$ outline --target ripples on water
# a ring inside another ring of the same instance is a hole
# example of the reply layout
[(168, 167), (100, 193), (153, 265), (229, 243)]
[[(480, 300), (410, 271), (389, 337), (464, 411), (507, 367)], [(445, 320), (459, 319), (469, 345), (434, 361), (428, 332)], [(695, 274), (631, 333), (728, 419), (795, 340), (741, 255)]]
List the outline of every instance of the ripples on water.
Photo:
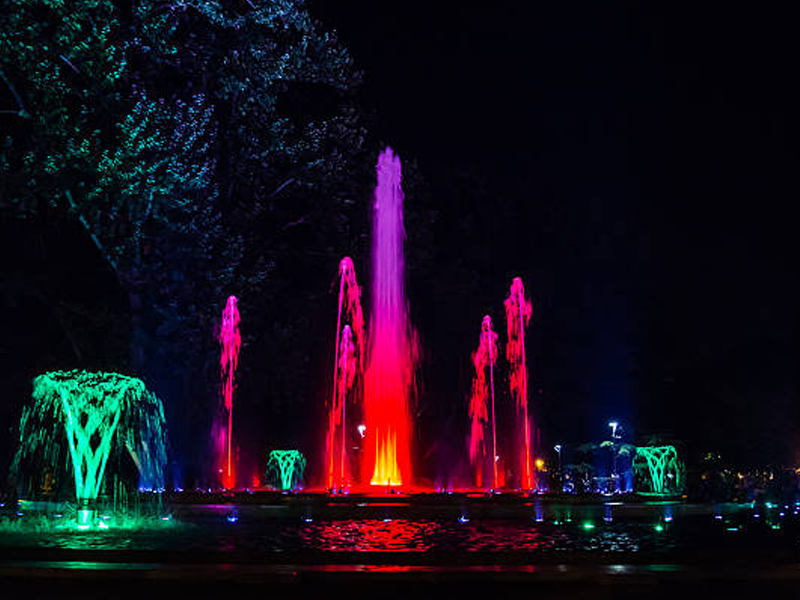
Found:
[(492, 553), (581, 551), (586, 552), (636, 552), (642, 549), (656, 550), (673, 548), (674, 541), (668, 533), (655, 535), (651, 525), (631, 523), (618, 523), (599, 525), (590, 531), (585, 531), (576, 523), (566, 525), (504, 520), (477, 520), (464, 523), (457, 520), (370, 519), (323, 521), (299, 521), (242, 519), (232, 524), (225, 519), (205, 520), (197, 523), (185, 522), (165, 530), (149, 529), (121, 531), (49, 531), (0, 533), (0, 546), (53, 548), (83, 550), (212, 550), (218, 552), (248, 551), (387, 552), (485, 552)]

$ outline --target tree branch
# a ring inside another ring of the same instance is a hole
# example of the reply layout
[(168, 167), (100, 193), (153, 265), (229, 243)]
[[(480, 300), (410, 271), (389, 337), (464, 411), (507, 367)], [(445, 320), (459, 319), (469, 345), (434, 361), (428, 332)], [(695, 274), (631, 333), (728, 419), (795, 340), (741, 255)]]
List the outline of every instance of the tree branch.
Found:
[(274, 190), (269, 196), (270, 198), (274, 197), (290, 184), (294, 183), (294, 178), (289, 178)]
[[(6, 85), (11, 92), (19, 108), (19, 109), (16, 113), (21, 117), (26, 118), (30, 117), (25, 107), (21, 97), (16, 90), (13, 84), (7, 77), (2, 69), (0, 69), (0, 77)], [(5, 112), (13, 112), (11, 111), (2, 111)]]
[(65, 190), (65, 195), (70, 205), (70, 207), (74, 212), (97, 248), (116, 273), (118, 273), (118, 267), (115, 261), (107, 251), (99, 239), (92, 230), (88, 222), (78, 208), (72, 197), (70, 190)]
[(80, 70), (68, 59), (62, 54), (58, 56), (75, 72), (79, 74), (82, 74)]

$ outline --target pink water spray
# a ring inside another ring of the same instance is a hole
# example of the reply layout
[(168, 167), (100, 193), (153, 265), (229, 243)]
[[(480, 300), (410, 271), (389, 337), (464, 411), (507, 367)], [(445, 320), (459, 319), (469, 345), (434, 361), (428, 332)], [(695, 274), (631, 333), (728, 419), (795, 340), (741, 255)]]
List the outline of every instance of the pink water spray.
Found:
[(224, 455), (220, 469), (222, 476), (222, 484), (224, 488), (229, 489), (233, 488), (236, 480), (235, 467), (233, 463), (232, 422), (234, 381), (241, 344), (241, 338), (239, 330), (240, 317), (238, 309), (238, 299), (234, 296), (230, 296), (222, 313), (222, 322), (218, 339), (221, 345), (221, 355), (220, 359), (223, 403), (223, 407), (227, 418), (227, 429), (224, 445)]
[(530, 490), (535, 487), (535, 479), (532, 471), (530, 429), (528, 414), (528, 377), (525, 347), (525, 329), (529, 322), (532, 314), (532, 303), (526, 299), (522, 278), (517, 277), (512, 280), (509, 297), (504, 302), (507, 321), (507, 328), (508, 340), (506, 352), (510, 367), (510, 385), (511, 395), (515, 399), (518, 412), (522, 413), (523, 428), (521, 450), (521, 489)]
[[(494, 331), (490, 315), (485, 315), (482, 322), (478, 350), (471, 356), (475, 370), (469, 405), (469, 414), (471, 418), (470, 443), (469, 451), (470, 461), (475, 468), (475, 482), (478, 487), (482, 486), (483, 463), (482, 459), (485, 455), (484, 428), (488, 418), (487, 399), (491, 399), (492, 455), (493, 477), (492, 487), (495, 491), (498, 487), (497, 466), (497, 452), (494, 383), (494, 368), (497, 358), (497, 335)], [(487, 383), (486, 375), (487, 367), (489, 371), (489, 379)]]
[(372, 280), (368, 359), (365, 374), (364, 412), (366, 429), (365, 448), (362, 466), (364, 481), (377, 486), (409, 486), (412, 482), (410, 446), (411, 442), (411, 423), (409, 406), (413, 383), (413, 376), (418, 353), (415, 335), (409, 322), (407, 301), (405, 296), (403, 203), (404, 197), (401, 185), (401, 161), (391, 148), (386, 148), (378, 157), (372, 239)]
[[(326, 445), (328, 459), (326, 479), (326, 488), (335, 489), (337, 482), (335, 461), (337, 430), (341, 437), (338, 485), (342, 487), (346, 485), (346, 404), (348, 393), (351, 389), (358, 373), (363, 372), (364, 319), (360, 301), (361, 289), (357, 282), (353, 261), (347, 256), (340, 261), (339, 270), (339, 291), (333, 380), (333, 391), (328, 416), (328, 431)], [(345, 325), (342, 330), (343, 321), (350, 323)]]

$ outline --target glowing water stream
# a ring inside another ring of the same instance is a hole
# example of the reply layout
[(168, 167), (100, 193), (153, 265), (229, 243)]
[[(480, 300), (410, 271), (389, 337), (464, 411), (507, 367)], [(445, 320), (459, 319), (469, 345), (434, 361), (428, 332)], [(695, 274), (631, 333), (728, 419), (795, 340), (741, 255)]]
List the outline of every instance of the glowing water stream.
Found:
[(404, 286), (404, 255), (403, 192), (401, 186), (401, 161), (388, 146), (379, 156), (377, 166), (377, 184), (375, 190), (372, 249), (372, 279), (368, 361), (365, 377), (364, 415), (366, 428), (365, 451), (363, 457), (363, 477), (373, 485), (392, 486), (408, 485), (413, 481), (410, 455), (411, 429), (409, 407), (413, 375), (417, 354), (415, 337), (410, 325)]
[[(333, 384), (333, 391), (328, 413), (328, 429), (326, 441), (327, 464), (326, 487), (331, 489), (346, 487), (348, 478), (346, 411), (347, 399), (359, 374), (363, 373), (364, 320), (360, 301), (361, 290), (357, 282), (353, 261), (348, 257), (344, 257), (340, 262), (339, 271), (340, 284), (339, 291)], [(340, 436), (340, 443), (338, 481), (335, 467), (336, 439), (337, 429)], [(342, 322), (348, 322), (342, 329)]]
[(166, 430), (163, 406), (157, 397), (147, 389), (141, 380), (113, 373), (97, 373), (75, 370), (49, 372), (34, 378), (32, 403), (24, 408), (20, 424), (19, 447), (12, 466), (12, 472), (26, 494), (42, 485), (40, 481), (49, 478), (58, 480), (66, 463), (74, 479), (75, 497), (81, 505), (92, 507), (103, 489), (104, 477), (109, 464), (115, 472), (123, 465), (123, 456), (128, 456), (138, 472), (139, 481), (132, 484), (151, 489), (163, 488), (166, 459)]
[(522, 278), (517, 277), (512, 280), (509, 297), (504, 302), (506, 312), (508, 341), (506, 349), (506, 353), (510, 368), (510, 386), (511, 394), (515, 401), (517, 409), (521, 414), (523, 426), (520, 454), (520, 469), (521, 475), (520, 484), (523, 490), (532, 490), (535, 486), (535, 479), (532, 471), (530, 429), (528, 414), (528, 376), (525, 347), (525, 329), (529, 322), (532, 314), (532, 303), (526, 299)]
[(238, 309), (238, 299), (234, 296), (230, 296), (222, 313), (222, 322), (219, 337), (221, 348), (221, 355), (220, 359), (222, 387), (223, 406), (227, 420), (227, 429), (225, 437), (223, 462), (220, 466), (223, 488), (230, 489), (234, 487), (236, 480), (235, 466), (233, 462), (232, 423), (234, 380), (241, 344), (241, 338), (239, 330), (240, 317)]
[[(493, 476), (492, 483), (492, 489), (498, 489), (496, 424), (495, 417), (494, 370), (497, 357), (497, 334), (494, 332), (490, 316), (486, 315), (483, 319), (478, 349), (472, 356), (475, 371), (469, 405), (469, 413), (471, 421), (469, 454), (471, 463), (475, 468), (475, 485), (481, 488), (484, 463), (482, 459), (485, 455), (484, 426), (489, 417), (487, 409), (487, 400), (491, 399), (492, 455)], [(487, 367), (489, 371), (489, 380), (487, 383), (486, 374)]]

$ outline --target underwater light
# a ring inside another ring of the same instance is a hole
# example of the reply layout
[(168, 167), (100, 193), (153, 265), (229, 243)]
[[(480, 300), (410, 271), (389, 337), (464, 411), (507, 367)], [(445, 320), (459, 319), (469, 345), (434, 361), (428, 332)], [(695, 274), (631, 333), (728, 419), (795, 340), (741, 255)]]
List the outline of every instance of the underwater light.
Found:
[(77, 511), (77, 525), (80, 530), (89, 529), (93, 520), (94, 511), (89, 509), (81, 509)]
[(582, 528), (587, 531), (589, 531), (595, 529), (595, 525), (591, 522), (587, 522), (582, 523)]
[(659, 523), (654, 526), (654, 530), (657, 532), (661, 532), (664, 530), (664, 526), (661, 524)]

